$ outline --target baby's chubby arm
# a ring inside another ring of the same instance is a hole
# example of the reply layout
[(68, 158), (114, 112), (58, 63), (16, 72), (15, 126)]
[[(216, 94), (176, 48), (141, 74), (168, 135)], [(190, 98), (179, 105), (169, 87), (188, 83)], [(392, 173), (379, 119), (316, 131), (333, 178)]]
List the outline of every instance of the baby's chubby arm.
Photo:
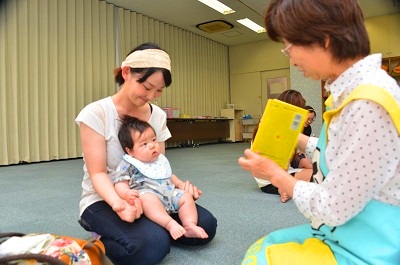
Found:
[(195, 186), (194, 186), (188, 181), (182, 181), (174, 174), (171, 175), (171, 180), (173, 184), (174, 184), (176, 188), (183, 190), (192, 194), (194, 200), (197, 200), (202, 193), (202, 191)]
[(127, 180), (123, 180), (125, 181), (120, 181), (114, 184), (115, 189), (118, 195), (123, 199), (127, 201), (130, 205), (134, 205), (135, 199), (136, 199), (140, 196), (139, 195), (138, 191), (130, 188), (129, 185), (129, 181)]

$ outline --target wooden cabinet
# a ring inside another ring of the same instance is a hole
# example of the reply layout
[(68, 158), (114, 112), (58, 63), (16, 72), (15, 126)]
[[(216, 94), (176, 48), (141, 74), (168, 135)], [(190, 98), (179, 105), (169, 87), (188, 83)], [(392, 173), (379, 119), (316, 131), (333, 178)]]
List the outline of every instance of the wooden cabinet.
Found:
[(388, 16), (382, 17), (377, 17), (365, 20), (365, 24), (369, 37), (370, 41), (371, 53), (382, 53), (383, 57), (389, 56), (389, 43)]
[(395, 57), (400, 56), (400, 26), (399, 28), (400, 20), (400, 14), (392, 14), (392, 15), (370, 18), (365, 21), (366, 28), (369, 36), (371, 49), (371, 53), (382, 53), (382, 57)]
[(205, 119), (183, 118), (168, 118), (167, 121), (167, 126), (171, 133), (172, 137), (167, 140), (167, 142), (177, 142), (188, 141), (201, 140), (211, 140), (209, 139), (225, 140), (229, 135), (229, 125), (227, 119)]
[(235, 142), (239, 141), (242, 141), (241, 128), (241, 124), (240, 122), (241, 118), (244, 114), (244, 110), (242, 109), (221, 109), (221, 111), (220, 116), (229, 119), (229, 128), (230, 134), (229, 138), (226, 139), (229, 141)]
[[(378, 53), (382, 53), (382, 64), (389, 65), (389, 74), (396, 79), (400, 85), (400, 76), (393, 75), (392, 71), (400, 62), (400, 13), (389, 15), (371, 18), (365, 20), (365, 24), (370, 40), (371, 54)], [(325, 102), (329, 95), (324, 88), (325, 82), (321, 81), (322, 109), (325, 112)]]
[(400, 14), (395, 14), (397, 15), (392, 15), (388, 16), (389, 30), (389, 48), (390, 56), (388, 57), (396, 57), (396, 56), (400, 57)]

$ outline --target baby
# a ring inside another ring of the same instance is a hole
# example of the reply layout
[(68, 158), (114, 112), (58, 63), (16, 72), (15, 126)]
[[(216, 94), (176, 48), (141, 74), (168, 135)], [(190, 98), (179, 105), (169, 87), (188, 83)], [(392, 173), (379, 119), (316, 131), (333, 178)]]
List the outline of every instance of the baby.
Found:
[[(135, 199), (139, 198), (141, 202), (144, 214), (146, 217), (168, 230), (172, 238), (175, 240), (183, 236), (187, 237), (204, 238), (209, 237), (202, 227), (197, 226), (197, 222), (198, 218), (196, 206), (192, 195), (188, 192), (177, 188), (185, 186), (184, 182), (180, 180), (177, 176), (173, 174), (168, 160), (164, 155), (160, 153), (160, 147), (155, 134), (154, 130), (149, 123), (127, 115), (122, 118), (122, 124), (119, 132), (118, 137), (123, 148), (126, 153), (117, 168), (113, 179), (116, 191), (121, 198), (132, 204)], [(112, 206), (114, 211), (119, 211), (123, 206), (121, 201), (116, 201)], [(180, 219), (182, 223), (182, 226), (170, 216), (171, 213), (178, 213)]]

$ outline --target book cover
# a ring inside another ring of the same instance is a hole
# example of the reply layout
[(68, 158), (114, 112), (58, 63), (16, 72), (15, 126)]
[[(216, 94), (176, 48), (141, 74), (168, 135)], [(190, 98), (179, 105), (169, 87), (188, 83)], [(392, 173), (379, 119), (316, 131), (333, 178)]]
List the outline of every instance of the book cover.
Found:
[(287, 169), (296, 148), (299, 133), (303, 131), (305, 121), (307, 117), (308, 111), (304, 109), (276, 99), (268, 99), (266, 107), (260, 122), (258, 130), (251, 148), (251, 150), (269, 158), (277, 163), (281, 168)]

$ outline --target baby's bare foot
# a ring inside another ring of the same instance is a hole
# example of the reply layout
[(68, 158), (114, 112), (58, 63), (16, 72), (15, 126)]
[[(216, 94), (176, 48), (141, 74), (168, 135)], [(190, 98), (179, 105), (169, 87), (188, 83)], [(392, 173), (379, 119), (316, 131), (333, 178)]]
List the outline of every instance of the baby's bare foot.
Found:
[(203, 238), (208, 238), (208, 234), (204, 231), (204, 229), (194, 224), (191, 224), (184, 227), (186, 231), (185, 236), (189, 238), (200, 238), (205, 239)]
[(184, 228), (178, 223), (175, 220), (171, 219), (171, 221), (167, 224), (166, 228), (170, 233), (171, 237), (175, 240), (183, 236), (186, 232), (185, 228)]

